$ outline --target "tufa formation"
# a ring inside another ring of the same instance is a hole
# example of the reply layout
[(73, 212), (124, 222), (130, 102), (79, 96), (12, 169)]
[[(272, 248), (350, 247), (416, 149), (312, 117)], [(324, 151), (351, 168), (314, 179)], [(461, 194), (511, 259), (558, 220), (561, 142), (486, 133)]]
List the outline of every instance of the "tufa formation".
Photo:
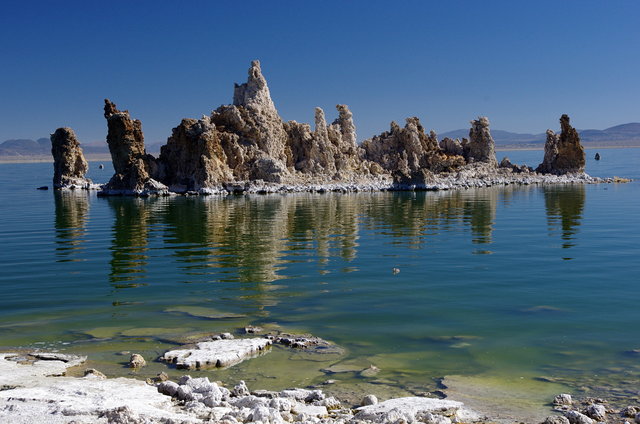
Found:
[(580, 173), (584, 172), (586, 162), (584, 149), (582, 147), (578, 133), (570, 124), (570, 119), (568, 115), (564, 114), (560, 117), (561, 130), (561, 134), (557, 135), (551, 130), (546, 130), (547, 138), (545, 143), (544, 156), (543, 162), (537, 167), (536, 172), (550, 174), (560, 175), (572, 173)]
[(105, 98), (104, 116), (107, 121), (108, 130), (107, 139), (115, 173), (108, 183), (104, 186), (103, 190), (115, 194), (138, 194), (159, 193), (166, 191), (166, 187), (152, 178), (158, 171), (156, 161), (153, 156), (146, 153), (144, 145), (144, 139), (141, 122), (137, 120), (132, 120), (128, 111), (119, 111), (115, 104)]
[[(128, 111), (119, 111), (114, 103), (105, 99), (104, 113), (108, 129), (107, 141), (113, 162), (115, 173), (99, 194), (104, 195), (140, 195), (176, 193), (212, 194), (249, 191), (262, 192), (301, 190), (369, 190), (437, 188), (456, 179), (467, 178), (462, 186), (475, 184), (470, 180), (507, 181), (511, 173), (532, 174), (531, 168), (514, 166), (507, 160), (498, 165), (495, 155), (495, 144), (489, 129), (489, 121), (485, 116), (472, 121), (468, 140), (438, 139), (434, 131), (427, 132), (417, 117), (407, 118), (404, 128), (392, 121), (390, 130), (366, 140), (358, 146), (353, 116), (347, 105), (337, 104), (337, 118), (329, 125), (323, 110), (317, 106), (313, 130), (309, 124), (282, 120), (271, 98), (269, 89), (258, 61), (252, 61), (246, 83), (234, 85), (233, 104), (221, 106), (202, 119), (184, 119), (172, 131), (158, 158), (146, 153), (141, 122), (131, 118)], [(549, 131), (544, 161), (537, 172), (557, 174), (580, 172), (584, 169), (584, 155), (577, 133), (569, 124), (569, 117), (561, 117), (562, 131), (559, 137)], [(81, 179), (86, 171), (86, 162), (75, 154), (56, 154), (53, 135), (54, 157), (63, 157), (56, 161), (56, 181), (60, 181), (60, 175)], [(75, 136), (69, 136), (70, 151), (80, 151)]]
[(90, 188), (92, 183), (91, 180), (84, 178), (88, 169), (88, 165), (74, 131), (71, 128), (65, 127), (59, 128), (50, 136), (52, 146), (51, 151), (54, 161), (54, 171), (53, 184), (54, 188), (59, 189), (67, 188), (72, 189), (78, 188), (83, 189)]

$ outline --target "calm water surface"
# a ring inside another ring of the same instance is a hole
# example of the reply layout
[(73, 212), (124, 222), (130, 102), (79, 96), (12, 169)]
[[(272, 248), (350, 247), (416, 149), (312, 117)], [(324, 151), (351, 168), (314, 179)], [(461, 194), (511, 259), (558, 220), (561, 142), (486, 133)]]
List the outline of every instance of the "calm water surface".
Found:
[[(631, 351), (640, 347), (640, 183), (618, 184), (508, 187), (448, 192), (268, 195), (256, 196), (150, 198), (99, 198), (94, 194), (35, 191), (36, 186), (50, 185), (52, 164), (0, 164), (0, 348), (43, 348), (90, 354), (90, 364), (112, 375), (128, 374), (121, 351), (136, 351), (151, 359), (197, 334), (235, 330), (250, 324), (288, 331), (307, 332), (333, 341), (347, 350), (341, 355), (309, 355), (275, 347), (267, 354), (227, 370), (201, 371), (223, 381), (245, 378), (255, 389), (317, 384), (329, 378), (338, 380), (343, 390), (418, 392), (436, 389), (438, 378), (451, 375), (517, 378), (533, 381), (542, 376), (565, 383), (576, 390), (611, 390), (622, 396), (637, 397), (640, 363)], [(640, 178), (640, 149), (601, 150), (602, 161), (592, 161), (594, 151), (587, 151), (589, 174)], [(515, 163), (538, 164), (543, 152), (504, 152)], [(113, 171), (91, 164), (92, 178), (105, 183)], [(168, 368), (157, 361), (139, 373), (143, 378)], [(372, 364), (382, 371), (368, 378), (355, 372)], [(320, 370), (333, 366), (348, 372), (332, 373)]]

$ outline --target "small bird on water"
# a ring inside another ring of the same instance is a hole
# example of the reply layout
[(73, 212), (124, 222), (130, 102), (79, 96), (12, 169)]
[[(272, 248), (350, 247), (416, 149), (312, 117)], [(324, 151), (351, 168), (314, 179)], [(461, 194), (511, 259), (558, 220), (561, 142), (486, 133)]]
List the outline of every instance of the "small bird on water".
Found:
[(400, 271), (400, 269), (395, 267), (392, 269), (392, 273), (394, 274), (398, 274)]

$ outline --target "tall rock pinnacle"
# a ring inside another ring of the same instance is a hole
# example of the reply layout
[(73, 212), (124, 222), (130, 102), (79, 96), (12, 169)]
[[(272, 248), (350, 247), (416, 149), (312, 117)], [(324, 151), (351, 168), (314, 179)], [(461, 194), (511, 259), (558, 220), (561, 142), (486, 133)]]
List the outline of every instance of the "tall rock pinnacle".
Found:
[(476, 120), (471, 121), (471, 128), (469, 133), (470, 139), (469, 143), (465, 147), (465, 156), (467, 160), (472, 159), (477, 162), (485, 162), (495, 166), (497, 166), (497, 162), (495, 154), (495, 144), (489, 129), (489, 119), (486, 117), (480, 117)]
[(234, 85), (234, 90), (233, 105), (238, 106), (242, 106), (246, 108), (254, 108), (258, 109), (276, 111), (274, 104), (271, 98), (269, 89), (266, 80), (262, 74), (259, 60), (255, 60), (251, 62), (251, 66), (248, 71), (248, 79), (246, 83)]
[(114, 103), (105, 98), (104, 115), (107, 121), (108, 129), (107, 141), (112, 158), (113, 165), (115, 172), (113, 176), (103, 189), (105, 192), (129, 194), (139, 194), (145, 192), (153, 192), (164, 191), (166, 187), (152, 179), (151, 175), (157, 172), (157, 165), (153, 156), (146, 154), (141, 122), (137, 120), (132, 120), (128, 111), (119, 111)]
[(290, 157), (287, 142), (288, 137), (283, 122), (276, 109), (270, 95), (266, 80), (261, 72), (259, 61), (253, 60), (249, 69), (247, 82), (239, 85), (235, 83), (233, 105), (221, 106), (211, 114), (211, 121), (217, 127), (224, 128), (225, 132), (232, 133), (242, 147), (234, 156), (241, 157), (242, 166), (232, 166), (235, 175), (239, 180), (256, 179), (261, 179), (272, 182), (283, 182), (290, 176), (287, 167)]
[(50, 138), (52, 146), (51, 150), (54, 160), (54, 171), (53, 184), (54, 188), (88, 188), (92, 182), (84, 177), (88, 169), (88, 165), (74, 131), (71, 128), (65, 127), (59, 128), (52, 134)]
[(547, 130), (547, 137), (545, 145), (545, 152), (543, 161), (536, 170), (537, 172), (561, 175), (563, 174), (584, 172), (585, 165), (586, 161), (584, 149), (580, 142), (579, 134), (570, 124), (570, 119), (568, 115), (564, 114), (560, 117), (561, 130), (561, 134), (557, 135), (551, 130)]

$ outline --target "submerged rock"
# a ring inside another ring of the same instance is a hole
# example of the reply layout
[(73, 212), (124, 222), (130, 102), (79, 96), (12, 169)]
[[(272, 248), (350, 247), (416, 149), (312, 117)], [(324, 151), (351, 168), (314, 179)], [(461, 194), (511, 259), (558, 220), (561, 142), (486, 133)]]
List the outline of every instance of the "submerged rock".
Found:
[(140, 368), (146, 366), (146, 362), (143, 356), (139, 354), (132, 354), (129, 361), (128, 366), (131, 368)]
[(536, 168), (536, 172), (559, 175), (584, 172), (586, 162), (584, 149), (580, 142), (579, 134), (570, 124), (570, 119), (568, 115), (564, 114), (560, 117), (561, 130), (561, 134), (556, 134), (551, 130), (547, 130), (547, 138), (545, 143), (544, 158), (542, 163)]
[(115, 173), (108, 183), (104, 186), (101, 195), (129, 194), (138, 195), (166, 193), (166, 186), (152, 178), (158, 173), (158, 165), (154, 157), (146, 153), (144, 145), (144, 137), (142, 131), (142, 123), (138, 120), (132, 120), (128, 111), (119, 111), (114, 103), (105, 98), (104, 115), (107, 121), (108, 129), (107, 141), (111, 155)]
[(73, 130), (67, 127), (59, 128), (52, 134), (50, 138), (52, 146), (51, 151), (54, 161), (54, 168), (53, 187), (59, 189), (84, 189), (95, 188), (90, 180), (85, 177), (88, 170), (88, 163), (84, 157), (82, 149)]

